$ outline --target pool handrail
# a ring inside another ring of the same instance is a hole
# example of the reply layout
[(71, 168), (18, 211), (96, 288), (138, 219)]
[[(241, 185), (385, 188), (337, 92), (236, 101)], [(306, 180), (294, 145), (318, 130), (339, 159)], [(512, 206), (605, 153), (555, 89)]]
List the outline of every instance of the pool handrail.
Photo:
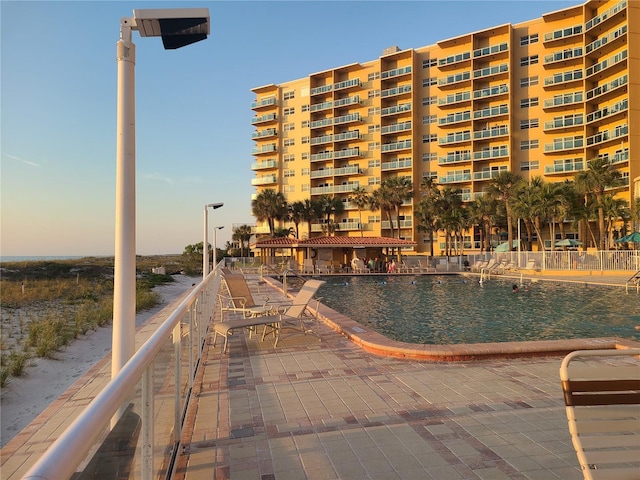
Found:
[[(153, 369), (153, 362), (172, 332), (179, 339), (180, 320), (191, 308), (200, 309), (200, 296), (204, 294), (201, 315), (211, 321), (214, 315), (216, 294), (209, 291), (219, 288), (220, 280), (219, 269), (216, 268), (202, 281), (189, 294), (151, 336), (134, 354), (115, 377), (106, 385), (80, 414), (48, 448), (35, 464), (30, 468), (23, 478), (25, 480), (53, 480), (61, 478), (70, 478), (91, 449), (106, 425), (113, 421), (113, 417), (139, 381), (143, 380), (143, 396), (145, 391), (144, 385), (150, 381), (145, 379), (149, 369)], [(153, 447), (146, 453), (152, 457), (144, 459), (145, 453), (143, 445), (142, 479), (152, 479)], [(198, 363), (204, 350), (204, 334), (200, 331), (202, 322), (198, 322)], [(184, 399), (187, 404), (192, 391), (193, 379), (198, 366), (190, 364), (189, 391)], [(181, 420), (176, 419), (176, 428), (180, 430)], [(175, 441), (179, 443), (180, 435), (178, 430)], [(143, 422), (141, 438), (144, 434), (145, 426)], [(142, 414), (142, 422), (149, 416)], [(193, 315), (190, 327), (193, 333)], [(213, 298), (213, 302), (206, 301)], [(147, 419), (152, 421), (152, 416)]]

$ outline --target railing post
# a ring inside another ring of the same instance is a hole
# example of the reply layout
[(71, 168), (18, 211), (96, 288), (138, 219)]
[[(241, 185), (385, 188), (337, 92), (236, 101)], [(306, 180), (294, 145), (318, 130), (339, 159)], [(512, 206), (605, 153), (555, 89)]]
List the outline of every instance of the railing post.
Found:
[(154, 477), (154, 460), (153, 456), (154, 442), (154, 410), (153, 373), (154, 361), (144, 371), (142, 378), (142, 431), (141, 476), (142, 480), (152, 480)]
[[(193, 380), (195, 372), (195, 368), (196, 362), (194, 358), (194, 336), (195, 332), (194, 325), (193, 309), (191, 307), (189, 310), (189, 345), (188, 343), (189, 352), (188, 356), (189, 360), (189, 389), (192, 390), (193, 388)], [(198, 356), (199, 358), (199, 351)]]
[(174, 356), (174, 369), (175, 373), (174, 396), (174, 438), (177, 443), (181, 439), (181, 425), (182, 424), (181, 417), (181, 322), (178, 321), (173, 330)]

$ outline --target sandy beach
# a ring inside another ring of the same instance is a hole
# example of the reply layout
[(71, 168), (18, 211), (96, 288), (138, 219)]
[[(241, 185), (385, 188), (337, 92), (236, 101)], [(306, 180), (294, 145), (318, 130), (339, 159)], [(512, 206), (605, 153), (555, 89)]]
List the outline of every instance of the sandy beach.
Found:
[[(27, 374), (21, 378), (12, 378), (0, 393), (0, 423), (1, 429), (0, 446), (3, 446), (25, 427), (94, 365), (111, 352), (112, 330), (110, 325), (91, 332), (75, 341), (64, 350), (57, 353), (55, 360), (39, 358), (33, 359), (33, 365), (27, 369)], [(152, 309), (141, 312), (136, 315), (136, 327), (140, 326), (195, 284), (202, 278), (174, 275), (174, 282), (156, 287), (154, 291), (161, 295), (161, 303)]]

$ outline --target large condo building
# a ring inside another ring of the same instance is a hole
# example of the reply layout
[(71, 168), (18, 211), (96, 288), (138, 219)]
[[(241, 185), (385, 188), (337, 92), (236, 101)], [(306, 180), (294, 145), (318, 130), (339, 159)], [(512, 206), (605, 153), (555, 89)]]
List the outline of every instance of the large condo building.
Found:
[[(348, 199), (355, 186), (373, 192), (387, 176), (409, 177), (414, 184), (414, 199), (402, 205), (398, 223), (400, 238), (415, 241), (415, 252), (429, 251), (427, 240), (414, 221), (414, 207), (420, 199), (419, 185), (423, 177), (432, 177), (438, 185), (457, 187), (465, 203), (482, 196), (492, 178), (502, 171), (511, 171), (527, 179), (539, 176), (547, 182), (565, 182), (587, 168), (587, 160), (605, 156), (622, 175), (623, 185), (612, 192), (632, 205), (640, 189), (640, 1), (594, 1), (550, 13), (525, 23), (501, 25), (412, 49), (387, 48), (378, 59), (365, 63), (355, 63), (316, 73), (297, 80), (253, 88), (256, 98), (252, 106), (255, 144), (252, 182), (257, 194), (268, 188), (283, 193), (289, 203), (328, 194), (343, 199), (345, 210), (336, 220), (339, 225), (336, 235), (360, 236), (359, 211)], [(389, 223), (380, 211), (362, 210), (362, 228), (365, 236), (390, 236)], [(479, 248), (477, 232), (470, 230), (464, 241), (472, 248)], [(311, 236), (322, 235), (322, 224), (311, 227)], [(269, 233), (267, 224), (257, 224), (256, 233)], [(437, 239), (435, 247), (438, 252), (444, 240)]]

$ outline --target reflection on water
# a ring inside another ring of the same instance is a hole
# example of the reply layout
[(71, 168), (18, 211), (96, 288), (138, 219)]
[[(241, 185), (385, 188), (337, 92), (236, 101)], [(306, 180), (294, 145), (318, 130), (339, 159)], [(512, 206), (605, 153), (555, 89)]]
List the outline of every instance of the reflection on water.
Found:
[(449, 344), (604, 337), (613, 336), (640, 340), (640, 333), (634, 329), (640, 322), (640, 296), (635, 293), (626, 293), (623, 289), (569, 284), (557, 284), (553, 282), (526, 283), (517, 294), (512, 292), (512, 281), (493, 279), (480, 285), (477, 279), (455, 276), (400, 276), (376, 277), (359, 276), (355, 277), (324, 277), (327, 283), (318, 291), (323, 303), (392, 339), (412, 343)]

